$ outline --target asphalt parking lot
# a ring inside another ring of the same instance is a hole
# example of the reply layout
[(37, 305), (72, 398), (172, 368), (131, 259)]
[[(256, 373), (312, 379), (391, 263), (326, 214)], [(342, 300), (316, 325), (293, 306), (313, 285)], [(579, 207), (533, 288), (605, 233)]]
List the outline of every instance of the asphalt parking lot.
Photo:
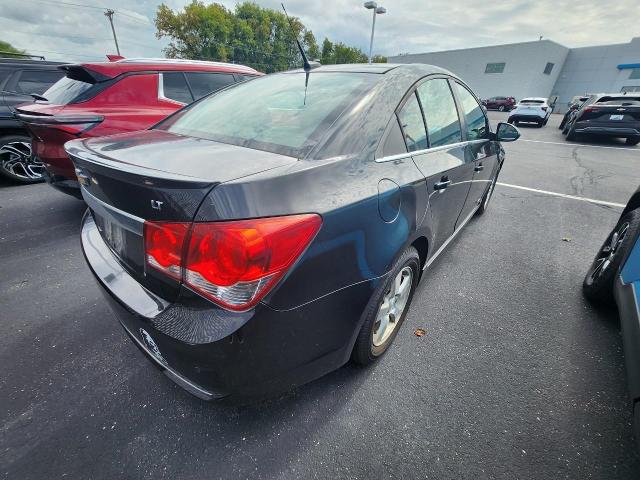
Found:
[[(625, 381), (622, 346), (615, 311), (596, 311), (581, 298), (581, 281), (590, 261), (630, 196), (640, 183), (640, 147), (627, 147), (622, 141), (566, 142), (556, 127), (561, 118), (555, 114), (543, 129), (522, 127), (523, 139), (506, 147), (507, 159), (488, 213), (472, 221), (427, 273), (415, 297), (409, 316), (390, 351), (372, 369), (349, 366), (276, 399), (241, 407), (205, 403), (179, 389), (144, 359), (111, 315), (81, 256), (78, 230), (84, 205), (42, 184), (22, 187), (0, 184), (0, 366), (0, 471), (5, 478), (371, 478), (640, 479), (640, 457), (635, 453)], [(418, 326), (427, 330), (423, 338), (412, 334)], [(491, 112), (493, 121), (508, 115)]]

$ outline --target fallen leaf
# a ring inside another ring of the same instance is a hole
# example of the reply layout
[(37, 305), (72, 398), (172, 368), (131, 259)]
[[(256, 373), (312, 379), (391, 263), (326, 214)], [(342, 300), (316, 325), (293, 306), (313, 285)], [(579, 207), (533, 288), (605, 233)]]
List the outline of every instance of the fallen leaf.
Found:
[(426, 333), (425, 329), (419, 328), (415, 330), (414, 334), (419, 337), (421, 337), (425, 335)]

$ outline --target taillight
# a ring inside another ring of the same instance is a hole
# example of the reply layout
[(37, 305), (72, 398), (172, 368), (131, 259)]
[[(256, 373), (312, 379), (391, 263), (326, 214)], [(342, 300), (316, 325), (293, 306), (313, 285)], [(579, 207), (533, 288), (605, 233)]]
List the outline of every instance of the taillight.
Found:
[[(258, 303), (283, 276), (304, 251), (318, 231), (323, 221), (317, 213), (246, 220), (190, 224), (145, 222), (145, 255), (149, 265), (179, 280), (182, 271), (182, 281), (193, 290), (220, 305), (231, 310), (246, 310)], [(184, 242), (190, 227), (189, 244), (183, 259), (182, 255)]]
[(186, 223), (174, 223), (144, 222), (144, 233), (145, 255), (147, 264), (152, 267), (178, 280), (181, 280), (182, 252), (184, 243), (190, 224)]
[(585, 107), (583, 111), (586, 112), (593, 112), (598, 110), (598, 108), (597, 107), (589, 106), (587, 107)]

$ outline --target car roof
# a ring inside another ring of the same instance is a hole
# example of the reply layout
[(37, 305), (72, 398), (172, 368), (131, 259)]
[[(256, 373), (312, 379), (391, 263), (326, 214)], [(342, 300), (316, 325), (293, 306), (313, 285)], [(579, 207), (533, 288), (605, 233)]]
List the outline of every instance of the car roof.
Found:
[(66, 64), (64, 62), (60, 62), (41, 60), (26, 59), (10, 58), (0, 58), (0, 67), (20, 68), (45, 67), (55, 67)]
[(193, 60), (171, 59), (130, 58), (132, 59), (124, 59), (111, 62), (95, 62), (78, 64), (73, 66), (88, 69), (107, 77), (112, 78), (125, 73), (145, 71), (186, 71), (209, 72), (220, 72), (235, 73), (253, 75), (262, 75), (262, 73), (248, 66), (237, 64)]
[[(418, 73), (424, 75), (428, 75), (434, 73), (444, 73), (455, 77), (456, 75), (442, 68), (432, 65), (416, 63), (404, 64), (382, 63), (375, 63), (371, 64), (341, 64), (321, 65), (310, 72), (337, 72), (360, 73), (386, 74), (391, 72), (395, 73), (406, 72)], [(286, 73), (299, 73), (305, 71), (302, 69), (295, 69)]]

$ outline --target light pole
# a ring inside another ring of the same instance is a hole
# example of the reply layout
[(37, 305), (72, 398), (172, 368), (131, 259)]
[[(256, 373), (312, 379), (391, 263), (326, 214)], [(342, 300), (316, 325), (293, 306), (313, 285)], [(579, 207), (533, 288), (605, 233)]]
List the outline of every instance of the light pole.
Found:
[(374, 35), (376, 18), (376, 14), (382, 14), (386, 13), (386, 8), (377, 5), (377, 3), (373, 1), (368, 1), (363, 4), (365, 8), (373, 10), (373, 16), (371, 36), (370, 43), (369, 55), (368, 60), (369, 58), (369, 64), (373, 63), (372, 62), (372, 51)]
[(120, 56), (120, 52), (116, 34), (115, 29), (113, 23), (113, 16), (115, 12), (115, 11), (111, 9), (107, 9), (104, 13), (104, 15), (108, 17), (111, 27), (117, 52), (118, 56)]

